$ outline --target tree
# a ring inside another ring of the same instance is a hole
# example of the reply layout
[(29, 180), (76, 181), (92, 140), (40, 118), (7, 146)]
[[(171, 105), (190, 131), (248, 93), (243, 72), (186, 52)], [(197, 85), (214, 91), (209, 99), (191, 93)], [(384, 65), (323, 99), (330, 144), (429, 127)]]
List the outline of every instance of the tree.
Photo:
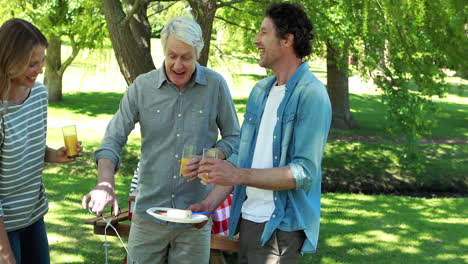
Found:
[(124, 10), (121, 1), (117, 0), (103, 0), (102, 5), (106, 20), (109, 34), (117, 61), (119, 65), (122, 74), (129, 85), (139, 75), (143, 73), (148, 72), (155, 68), (151, 55), (151, 42), (150, 44), (151, 31), (146, 11), (150, 1), (144, 0), (128, 0), (126, 4), (127, 13)]
[[(62, 101), (62, 80), (64, 72), (76, 57), (81, 49), (88, 48), (92, 49), (102, 45), (106, 32), (102, 29), (105, 22), (99, 11), (101, 9), (94, 0), (60, 0), (50, 1), (38, 0), (28, 1), (22, 0), (10, 5), (12, 11), (11, 15), (25, 18), (37, 26), (47, 37), (49, 44), (47, 51), (45, 73), (45, 83), (48, 88), (50, 101)], [(72, 53), (62, 63), (62, 57), (61, 50), (63, 37), (67, 37), (72, 48)]]
[[(431, 119), (424, 116), (431, 108), (430, 96), (443, 96), (444, 91), (441, 85), (444, 76), (439, 69), (446, 67), (461, 72), (466, 71), (464, 60), (459, 54), (467, 54), (466, 22), (467, 10), (463, 0), (414, 1), (410, 0), (354, 0), (336, 1), (332, 0), (310, 1), (297, 1), (304, 5), (315, 24), (316, 39), (313, 56), (327, 58), (328, 89), (334, 110), (333, 115), (333, 126), (340, 128), (350, 128), (356, 124), (350, 111), (348, 84), (348, 76), (352, 69), (365, 78), (371, 78), (383, 93), (382, 101), (388, 106), (388, 128), (394, 135), (405, 136), (408, 142), (413, 142), (428, 130)], [(270, 1), (219, 1), (209, 0), (197, 1), (187, 0), (194, 10), (196, 19), (202, 26), (206, 43), (202, 56), (205, 61), (213, 35), (205, 32), (211, 32), (213, 28), (212, 23), (216, 23), (217, 33), (225, 32), (225, 41), (216, 41), (217, 49), (226, 52), (251, 52), (255, 50), (251, 42), (260, 22), (263, 18), (263, 11)], [(349, 53), (359, 59), (358, 67), (351, 68), (347, 61)], [(121, 16), (119, 24), (127, 17), (139, 2), (146, 2), (143, 0), (134, 0), (126, 16)], [(116, 8), (122, 7), (120, 1), (114, 0), (112, 5)], [(110, 32), (111, 36), (121, 34), (117, 32)], [(145, 0), (147, 2), (166, 2)], [(130, 80), (138, 75), (133, 74)], [(125, 69), (125, 65), (120, 66)]]
[[(316, 23), (319, 40), (327, 48), (327, 61), (334, 57), (338, 67), (347, 72), (346, 58), (348, 54), (352, 54), (359, 59), (358, 67), (354, 68), (363, 78), (371, 78), (383, 93), (382, 101), (387, 107), (387, 129), (395, 136), (404, 137), (409, 150), (414, 153), (414, 143), (423, 135), (428, 134), (433, 123), (432, 114), (435, 110), (431, 100), (432, 96), (444, 96), (444, 75), (441, 71), (442, 68), (450, 68), (462, 72), (465, 64), (463, 54), (468, 54), (467, 46), (466, 27), (467, 10), (465, 1), (455, 0), (420, 1), (402, 0), (360, 0), (328, 1), (307, 2), (306, 7)], [(328, 87), (331, 94), (333, 105), (333, 88)], [(328, 70), (329, 81), (333, 74)], [(336, 114), (334, 109), (334, 120)]]
[[(347, 39), (337, 38), (333, 35), (328, 35), (324, 33), (331, 30), (336, 34), (338, 29), (336, 27), (329, 29), (332, 21), (322, 21), (327, 14), (321, 14), (319, 23), (315, 22), (316, 18), (311, 13), (316, 11), (313, 7), (320, 6), (318, 11), (322, 12), (328, 7), (319, 5), (324, 5), (326, 1), (322, 1), (321, 4), (316, 1), (312, 3), (310, 2), (298, 1), (305, 7), (308, 14), (312, 16), (315, 24), (315, 35), (318, 35), (317, 41), (313, 43), (313, 52), (312, 57), (327, 58), (327, 87), (331, 100), (333, 112), (333, 122), (332, 124), (334, 128), (346, 129), (356, 127), (357, 124), (352, 115), (350, 109), (349, 101), (347, 51), (341, 47), (351, 44), (347, 43)], [(250, 2), (241, 3), (222, 10), (217, 16), (217, 28), (225, 28), (224, 42), (218, 43), (218, 48), (227, 53), (239, 54), (241, 52), (245, 54), (251, 54), (257, 52), (252, 42), (256, 34), (263, 19), (265, 10), (270, 3), (269, 1), (248, 1)], [(335, 26), (344, 27), (351, 21), (337, 21)]]
[[(151, 57), (150, 48), (151, 26), (148, 19), (147, 11), (151, 2), (166, 2), (173, 3), (178, 1), (160, 0), (126, 0), (124, 12), (124, 4), (119, 0), (102, 0), (103, 9), (107, 23), (110, 36), (116, 57), (121, 71), (127, 83), (130, 84), (140, 74), (150, 71), (155, 68), (154, 64)], [(208, 59), (211, 37), (213, 21), (216, 11), (220, 8), (244, 1), (240, 0), (223, 1), (217, 0), (187, 0), (194, 12), (195, 19), (201, 25), (205, 46), (198, 60), (200, 64), (206, 66)]]
[(332, 127), (336, 129), (349, 129), (358, 127), (357, 121), (354, 118), (350, 110), (349, 93), (349, 79), (350, 71), (348, 63), (348, 58), (350, 53), (356, 53), (353, 46), (356, 40), (355, 35), (359, 34), (355, 25), (359, 15), (353, 5), (353, 1), (318, 1), (313, 4), (308, 2), (304, 5), (315, 25), (315, 32), (317, 36), (314, 46), (315, 52), (314, 56), (326, 57), (327, 66), (327, 88), (331, 101), (333, 114), (332, 121)]
[[(313, 56), (327, 59), (327, 86), (333, 106), (333, 127), (338, 128), (353, 128), (356, 123), (350, 111), (348, 84), (348, 77), (352, 69), (365, 78), (371, 78), (383, 93), (382, 100), (388, 108), (388, 129), (392, 134), (405, 137), (408, 142), (413, 142), (429, 130), (432, 120), (426, 113), (432, 113), (431, 96), (443, 96), (443, 75), (440, 68), (449, 68), (461, 73), (466, 72), (466, 65), (463, 54), (468, 54), (466, 31), (467, 10), (465, 1), (457, 0), (418, 1), (406, 0), (346, 0), (342, 1), (323, 0), (319, 1), (294, 1), (303, 5), (314, 22), (317, 38), (313, 45)], [(249, 46), (246, 50), (252, 50), (249, 42), (254, 38), (250, 32), (252, 28), (251, 21), (261, 19), (256, 10), (265, 10), (258, 2), (245, 2), (219, 13), (225, 23), (221, 26), (231, 33), (232, 38), (228, 35), (224, 44), (235, 43), (235, 49), (243, 44)], [(349, 54), (358, 59), (357, 65), (348, 65)], [(225, 51), (231, 48), (222, 47)]]

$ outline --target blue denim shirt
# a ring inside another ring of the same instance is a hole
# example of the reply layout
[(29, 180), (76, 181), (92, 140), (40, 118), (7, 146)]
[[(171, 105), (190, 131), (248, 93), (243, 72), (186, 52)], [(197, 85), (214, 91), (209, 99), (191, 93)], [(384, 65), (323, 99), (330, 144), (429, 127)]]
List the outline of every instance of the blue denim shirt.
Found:
[[(275, 208), (270, 219), (265, 226), (260, 243), (265, 244), (276, 229), (287, 231), (304, 230), (307, 237), (302, 247), (301, 253), (314, 253), (317, 247), (320, 219), (321, 171), (321, 162), (331, 123), (331, 106), (326, 89), (323, 85), (309, 70), (309, 66), (305, 61), (298, 68), (294, 74), (286, 84), (286, 92), (277, 112), (277, 121), (273, 133), (273, 167), (289, 166), (296, 180), (296, 189), (277, 191), (273, 191)], [(240, 168), (251, 168), (254, 150), (261, 119), (271, 87), (277, 81), (273, 75), (257, 83), (250, 94), (247, 105), (243, 124), (241, 130), (239, 146), (228, 160)], [(238, 227), (242, 205), (246, 198), (246, 186), (235, 186), (230, 218), (229, 235), (231, 239), (238, 231)]]

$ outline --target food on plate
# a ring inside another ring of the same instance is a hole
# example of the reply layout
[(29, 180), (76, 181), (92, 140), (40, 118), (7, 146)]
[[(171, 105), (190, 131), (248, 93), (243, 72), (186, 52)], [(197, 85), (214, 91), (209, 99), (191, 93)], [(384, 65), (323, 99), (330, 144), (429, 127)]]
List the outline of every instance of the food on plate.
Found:
[(192, 211), (188, 210), (174, 209), (169, 209), (166, 211), (162, 211), (158, 210), (157, 213), (163, 215), (165, 215), (169, 217), (180, 218), (192, 218)]

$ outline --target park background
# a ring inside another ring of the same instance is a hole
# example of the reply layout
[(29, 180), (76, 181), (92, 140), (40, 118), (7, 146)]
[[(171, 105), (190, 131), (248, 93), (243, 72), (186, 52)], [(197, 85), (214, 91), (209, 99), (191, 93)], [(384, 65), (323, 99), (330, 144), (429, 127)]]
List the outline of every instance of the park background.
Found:
[[(302, 263), (464, 263), (468, 260), (467, 210), (468, 162), (468, 109), (466, 67), (459, 60), (466, 50), (466, 29), (460, 34), (448, 32), (444, 49), (431, 42), (431, 37), (419, 44), (414, 38), (428, 36), (412, 36), (407, 32), (416, 49), (428, 44), (433, 50), (419, 50), (413, 61), (404, 61), (405, 54), (398, 56), (383, 55), (393, 67), (389, 78), (392, 89), (387, 89), (372, 76), (376, 72), (386, 70), (366, 60), (374, 57), (369, 52), (365, 54), (358, 48), (364, 42), (354, 43), (351, 24), (359, 19), (380, 21), (363, 11), (373, 5), (380, 6), (388, 16), (404, 15), (388, 1), (343, 1), (332, 6), (326, 12), (324, 1), (303, 1), (304, 6), (333, 22), (326, 34), (339, 34), (334, 47), (346, 48), (346, 70), (342, 70), (348, 79), (349, 95), (339, 102), (349, 107), (348, 128), (334, 128), (330, 134), (323, 162), (323, 178), (322, 215), (318, 254), (304, 256)], [(51, 209), (46, 218), (51, 249), (52, 263), (104, 263), (104, 237), (94, 235), (90, 226), (84, 225), (84, 220), (93, 217), (80, 207), (81, 199), (96, 183), (96, 170), (92, 158), (92, 152), (98, 148), (108, 122), (115, 112), (131, 76), (122, 75), (107, 29), (100, 1), (1, 1), (0, 22), (15, 15), (26, 18), (45, 31), (52, 45), (59, 43), (58, 71), (63, 70), (59, 85), (60, 95), (52, 91), (50, 100), (47, 143), (52, 147), (62, 147), (61, 126), (75, 123), (85, 150), (84, 157), (72, 164), (47, 165), (43, 175)], [(257, 51), (248, 43), (261, 21), (263, 7), (270, 1), (206, 1), (225, 5), (217, 11), (212, 34), (208, 65), (223, 75), (229, 84), (239, 118), (242, 123), (247, 97), (253, 84), (270, 73), (257, 65), (255, 57)], [(171, 16), (189, 12), (188, 7), (197, 8), (192, 1), (126, 1), (121, 7), (128, 15), (137, 2), (146, 3), (151, 25), (151, 56), (154, 66), (159, 68), (164, 60), (157, 32)], [(430, 8), (445, 7), (433, 19), (449, 14), (454, 20), (442, 20), (438, 26), (459, 29), (458, 24), (466, 25), (466, 5), (459, 1), (435, 1), (432, 7), (425, 1), (415, 1), (421, 6), (405, 1), (396, 1), (409, 9), (424, 30), (430, 30)], [(137, 128), (131, 135), (122, 156), (123, 165), (115, 179), (120, 207), (126, 207), (130, 181), (139, 156), (139, 132)], [(319, 38), (309, 62), (312, 72), (330, 88), (329, 47), (323, 37), (325, 33), (318, 31)], [(445, 65), (429, 61), (439, 68), (436, 73), (417, 76), (408, 68), (430, 52), (435, 57), (444, 58)], [(110, 263), (120, 263), (125, 254), (117, 239), (110, 237)], [(68, 36), (81, 36), (73, 24), (90, 29), (82, 38), (84, 42), (76, 52), (78, 40)], [(55, 64), (48, 62), (46, 69), (49, 86), (58, 86), (50, 69)], [(391, 90), (406, 91), (389, 100)], [(234, 17), (232, 12), (242, 10), (249, 15)], [(371, 43), (377, 32), (369, 32), (367, 40)], [(384, 35), (384, 43), (393, 43), (390, 35)], [(49, 61), (54, 55), (50, 47), (47, 54)], [(78, 20), (77, 15), (88, 16), (86, 20)], [(345, 14), (362, 15), (351, 19)], [(418, 16), (418, 11), (425, 11), (425, 17)], [(392, 82), (403, 79), (407, 82), (398, 84)], [(411, 106), (421, 109), (418, 113)], [(318, 5), (310, 9), (312, 2)], [(232, 257), (227, 260), (236, 264)], [(228, 24), (234, 20), (238, 25)], [(398, 67), (397, 62), (407, 67)]]

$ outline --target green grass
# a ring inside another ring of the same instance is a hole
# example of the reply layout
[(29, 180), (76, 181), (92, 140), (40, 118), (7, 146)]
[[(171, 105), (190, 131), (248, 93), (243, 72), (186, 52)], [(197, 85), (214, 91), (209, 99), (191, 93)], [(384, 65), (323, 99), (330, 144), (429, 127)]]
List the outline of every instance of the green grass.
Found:
[[(468, 223), (468, 200), (464, 198), (448, 198), (428, 199), (391, 196), (325, 193), (322, 199), (322, 214), (318, 253), (305, 256), (301, 263), (419, 263), (465, 263), (468, 259), (468, 238), (464, 232)], [(46, 216), (46, 220), (51, 250), (52, 263), (104, 263), (104, 237), (93, 234), (92, 227), (83, 224), (84, 220), (93, 217), (80, 207), (81, 197), (96, 184), (96, 172), (89, 153), (75, 164), (68, 164), (48, 166), (44, 174), (45, 183), (50, 204), (50, 211)], [(130, 157), (137, 156), (137, 148), (131, 146), (123, 155), (128, 161), (123, 164), (122, 170), (116, 178), (116, 186), (121, 207), (126, 205), (131, 174), (136, 161)], [(120, 263), (125, 254), (117, 239), (109, 236), (110, 245), (110, 263)], [(236, 263), (234, 255), (230, 263)]]
[[(50, 209), (45, 218), (51, 250), (51, 263), (104, 263), (104, 236), (93, 235), (92, 227), (84, 224), (85, 220), (94, 217), (81, 207), (81, 198), (94, 187), (97, 181), (95, 165), (92, 160), (92, 151), (98, 147), (97, 142), (91, 146), (88, 141), (88, 152), (74, 163), (47, 166), (44, 173), (44, 178)], [(121, 177), (131, 175), (136, 166), (138, 149), (134, 144), (127, 147), (123, 155), (125, 161), (120, 172), (116, 176), (116, 188), (121, 207), (126, 207), (131, 177)], [(125, 255), (124, 249), (120, 245), (116, 237), (107, 237), (111, 244), (109, 255), (111, 263), (119, 263)]]
[(398, 144), (388, 143), (358, 142), (344, 142), (332, 141), (327, 143), (322, 165), (323, 169), (322, 187), (324, 191), (377, 193), (385, 193), (400, 192), (404, 193), (413, 192), (466, 192), (468, 185), (468, 166), (468, 145), (428, 144), (420, 146), (421, 156), (416, 164), (406, 162), (404, 148)]
[(465, 231), (468, 221), (468, 200), (463, 198), (453, 199), (427, 199), (403, 197), (337, 194), (324, 194), (322, 201), (322, 210), (321, 229), (317, 254), (306, 256), (302, 262), (310, 264), (317, 263), (383, 263), (465, 263), (468, 259), (468, 238)]
[[(302, 263), (461, 263), (467, 258), (466, 246), (468, 241), (462, 230), (466, 227), (468, 207), (466, 198), (451, 198), (427, 199), (403, 197), (323, 193), (322, 223), (318, 254), (304, 256)], [(44, 178), (51, 209), (46, 218), (51, 249), (52, 263), (104, 263), (104, 237), (93, 234), (92, 227), (83, 224), (84, 220), (93, 217), (80, 207), (81, 199), (96, 183), (96, 171), (91, 154), (98, 148), (105, 126), (117, 108), (122, 93), (65, 93), (64, 102), (50, 104), (49, 129), (48, 142), (55, 146), (62, 146), (60, 125), (67, 122), (79, 122), (79, 136), (86, 150), (84, 157), (72, 164), (48, 165), (45, 170)], [(421, 187), (421, 180), (428, 182), (444, 182), (445, 186), (462, 186), (468, 174), (464, 166), (468, 152), (465, 145), (428, 145), (424, 147), (427, 159), (422, 164), (426, 166), (422, 173), (416, 173), (409, 168), (402, 169), (396, 154), (402, 149), (398, 145), (383, 143), (359, 143), (329, 142), (324, 159), (324, 186), (336, 185), (336, 190), (348, 190), (352, 187), (361, 190), (369, 186), (380, 186), (387, 189), (391, 186)], [(122, 167), (116, 177), (116, 188), (121, 206), (126, 206), (130, 181), (139, 155), (139, 133), (133, 133), (124, 151)], [(110, 263), (120, 263), (125, 254), (117, 238), (110, 237)], [(245, 112), (246, 98), (236, 98), (236, 108), (240, 113)], [(236, 263), (235, 256), (230, 256), (230, 263)]]

